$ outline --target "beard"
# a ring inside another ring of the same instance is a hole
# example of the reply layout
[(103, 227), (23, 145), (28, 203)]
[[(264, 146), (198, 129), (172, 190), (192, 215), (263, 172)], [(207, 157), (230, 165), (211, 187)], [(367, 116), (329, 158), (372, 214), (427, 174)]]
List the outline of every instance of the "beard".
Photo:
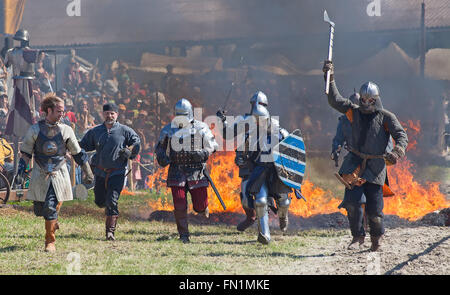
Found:
[(108, 119), (110, 120), (105, 120), (105, 123), (109, 125), (113, 125), (116, 121), (115, 119)]

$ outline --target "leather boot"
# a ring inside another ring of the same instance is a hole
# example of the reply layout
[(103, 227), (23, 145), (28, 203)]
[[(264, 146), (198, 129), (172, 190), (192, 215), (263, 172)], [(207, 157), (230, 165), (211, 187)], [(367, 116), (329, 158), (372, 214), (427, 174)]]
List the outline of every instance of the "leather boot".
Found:
[(283, 232), (287, 232), (288, 224), (288, 217), (287, 215), (283, 217), (279, 217), (279, 222), (280, 230)]
[(357, 237), (353, 237), (352, 241), (351, 242), (347, 248), (347, 249), (352, 250), (356, 249), (362, 246), (364, 242), (365, 238), (365, 236), (361, 236)]
[(209, 218), (210, 214), (209, 212), (209, 208), (207, 206), (206, 208), (203, 212), (199, 213), (205, 217), (205, 218)]
[(248, 228), (253, 225), (256, 219), (256, 212), (254, 209), (250, 208), (244, 208), (244, 210), (246, 214), (246, 219), (237, 225), (237, 230), (242, 232), (246, 230)]
[(180, 236), (180, 240), (184, 243), (188, 243), (190, 242), (189, 238), (188, 221), (187, 210), (174, 210), (174, 214), (176, 222), (178, 232)]
[(114, 234), (116, 227), (117, 223), (118, 215), (114, 215), (112, 216), (106, 216), (106, 220), (105, 224), (106, 230), (106, 240), (113, 241), (115, 241), (115, 237)]
[(55, 235), (55, 231), (59, 228), (58, 225), (56, 218), (55, 220), (45, 220), (45, 227), (46, 231), (45, 240), (45, 251), (48, 252), (54, 252), (56, 251), (55, 242), (56, 240)]
[(374, 252), (380, 250), (381, 242), (380, 244), (381, 240), (381, 237), (383, 236), (371, 236), (371, 244), (372, 242), (370, 250)]

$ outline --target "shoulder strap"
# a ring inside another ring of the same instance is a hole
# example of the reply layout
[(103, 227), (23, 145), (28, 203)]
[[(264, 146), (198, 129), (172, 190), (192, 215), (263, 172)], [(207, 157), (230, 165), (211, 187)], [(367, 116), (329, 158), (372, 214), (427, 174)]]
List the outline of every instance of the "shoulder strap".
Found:
[(347, 118), (350, 122), (351, 123), (353, 123), (353, 109), (350, 108), (345, 114)]

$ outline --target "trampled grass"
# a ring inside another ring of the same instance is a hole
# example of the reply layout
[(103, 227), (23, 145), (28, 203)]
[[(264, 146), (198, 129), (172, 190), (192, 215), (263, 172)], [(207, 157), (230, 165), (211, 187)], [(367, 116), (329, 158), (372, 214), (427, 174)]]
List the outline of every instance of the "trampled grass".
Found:
[(308, 257), (314, 257), (309, 247), (330, 242), (330, 237), (340, 239), (347, 231), (291, 231), (283, 235), (278, 228), (271, 229), (273, 241), (270, 245), (264, 246), (256, 242), (256, 228), (254, 227), (243, 233), (236, 232), (235, 225), (219, 224), (200, 225), (190, 224), (191, 244), (184, 244), (179, 241), (175, 224), (171, 222), (148, 221), (145, 217), (146, 201), (155, 195), (122, 196), (119, 202), (119, 208), (121, 212), (116, 233), (117, 241), (111, 242), (105, 240), (105, 235), (103, 210), (95, 206), (92, 195), (85, 201), (64, 202), (59, 219), (60, 227), (56, 235), (57, 253), (44, 253), (44, 220), (33, 215), (31, 202), (22, 202), (15, 208), (0, 208), (0, 274), (186, 274), (277, 274), (288, 273), (291, 266), (295, 269)]

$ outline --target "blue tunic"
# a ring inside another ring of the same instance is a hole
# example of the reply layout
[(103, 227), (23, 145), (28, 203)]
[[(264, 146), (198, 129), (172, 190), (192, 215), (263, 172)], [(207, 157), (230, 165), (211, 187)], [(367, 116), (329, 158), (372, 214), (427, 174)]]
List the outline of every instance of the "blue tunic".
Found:
[(132, 159), (139, 153), (140, 147), (140, 139), (134, 130), (129, 127), (116, 122), (109, 131), (109, 133), (104, 123), (87, 131), (80, 143), (80, 146), (87, 151), (96, 151), (91, 164), (94, 168), (94, 174), (101, 177), (106, 177), (106, 173), (103, 169), (112, 169), (110, 176), (121, 174), (125, 174), (126, 169), (128, 162), (126, 159), (122, 159), (119, 155), (119, 151), (129, 146), (133, 146), (131, 158)]

